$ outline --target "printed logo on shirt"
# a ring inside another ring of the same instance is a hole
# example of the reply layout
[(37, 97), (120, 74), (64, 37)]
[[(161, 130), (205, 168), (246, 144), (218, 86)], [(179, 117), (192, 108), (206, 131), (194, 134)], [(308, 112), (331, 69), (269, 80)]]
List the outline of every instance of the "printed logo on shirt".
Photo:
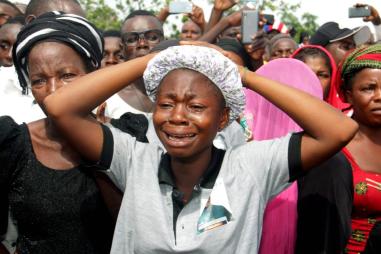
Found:
[(201, 208), (200, 212), (201, 212), (198, 222), (197, 227), (197, 233), (200, 234), (207, 231), (217, 228), (226, 224), (232, 220), (232, 213), (226, 192), (225, 186), (223, 182), (222, 178), (218, 178), (215, 183), (214, 187), (209, 197), (206, 202), (202, 202)]

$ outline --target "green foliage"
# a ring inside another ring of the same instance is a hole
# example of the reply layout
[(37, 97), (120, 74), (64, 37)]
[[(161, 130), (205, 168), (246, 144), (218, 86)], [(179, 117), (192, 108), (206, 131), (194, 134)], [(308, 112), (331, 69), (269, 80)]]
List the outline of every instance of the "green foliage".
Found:
[(117, 11), (105, 4), (105, 0), (80, 0), (80, 2), (86, 11), (87, 13), (87, 18), (95, 25), (100, 29), (104, 30), (108, 30), (113, 29), (119, 30), (121, 25), (121, 21), (118, 15)]
[[(127, 0), (114, 0), (115, 4), (115, 8), (111, 7), (105, 3), (105, 0), (79, 0), (82, 5), (87, 13), (87, 18), (99, 28), (103, 30), (115, 29), (119, 30), (123, 21), (132, 11), (141, 9), (144, 10), (151, 11), (155, 13), (159, 12), (162, 7), (169, 4), (170, 0)], [(167, 25), (170, 31), (169, 37), (175, 37), (179, 34), (179, 30), (176, 24), (167, 24), (167, 22), (164, 24)]]
[(294, 28), (296, 32), (294, 37), (298, 40), (302, 32), (306, 32), (312, 35), (316, 31), (319, 26), (316, 21), (318, 17), (310, 13), (303, 13), (300, 19), (295, 15), (296, 11), (300, 8), (300, 3), (294, 4), (290, 4), (283, 0), (264, 0), (263, 4), (262, 9), (269, 9), (279, 17), (282, 22), (286, 24), (290, 28)]

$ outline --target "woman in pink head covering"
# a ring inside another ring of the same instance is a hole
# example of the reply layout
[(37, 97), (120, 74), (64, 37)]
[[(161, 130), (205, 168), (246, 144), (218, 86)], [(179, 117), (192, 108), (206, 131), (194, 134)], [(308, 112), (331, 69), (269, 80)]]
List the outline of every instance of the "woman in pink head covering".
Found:
[[(293, 254), (296, 238), (297, 212), (297, 186), (295, 182), (294, 184), (274, 198), (267, 206), (264, 217), (262, 233), (262, 238), (259, 253), (266, 254)], [(294, 132), (301, 131), (301, 128), (286, 114), (281, 111), (274, 105), (259, 95), (251, 91), (246, 90), (246, 106), (245, 115), (251, 128), (255, 140), (265, 140), (280, 137), (290, 132)], [(284, 83), (309, 93), (315, 97), (322, 98), (322, 88), (319, 81), (314, 73), (302, 62), (291, 59), (282, 58), (272, 61), (258, 69), (257, 73), (270, 78)], [(250, 121), (251, 116), (254, 121)]]

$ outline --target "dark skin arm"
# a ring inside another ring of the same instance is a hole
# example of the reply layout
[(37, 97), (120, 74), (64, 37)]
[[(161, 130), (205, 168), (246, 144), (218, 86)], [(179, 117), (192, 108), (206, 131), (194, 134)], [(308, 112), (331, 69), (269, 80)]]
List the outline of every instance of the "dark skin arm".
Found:
[[(301, 153), (302, 168), (306, 170), (318, 165), (333, 155), (345, 146), (354, 136), (358, 129), (358, 124), (353, 120), (332, 107), (323, 101), (302, 91), (282, 84), (264, 77), (245, 69), (241, 66), (238, 67), (244, 84), (248, 88), (264, 97), (290, 116), (298, 125), (302, 127), (305, 133), (302, 138)], [(210, 46), (202, 42), (184, 42), (179, 43), (185, 45), (190, 44), (202, 46)]]
[[(136, 78), (142, 75), (147, 63), (154, 56), (148, 55), (125, 63), (94, 72), (74, 81), (46, 98), (44, 102), (47, 111), (58, 127), (80, 153), (86, 158), (93, 161), (98, 161), (102, 150), (103, 136), (100, 125), (95, 120), (91, 120), (87, 117), (91, 110)], [(242, 78), (247, 87), (263, 96), (289, 115), (292, 119), (304, 129), (305, 133), (302, 139), (301, 154), (302, 168), (308, 169), (317, 165), (337, 152), (349, 142), (355, 134), (358, 128), (357, 123), (317, 98), (298, 90), (284, 85), (240, 68)], [(182, 44), (197, 44), (202, 42), (182, 42)]]
[(91, 73), (74, 81), (68, 85), (58, 90), (54, 93), (50, 95), (44, 100), (44, 104), (49, 115), (55, 123), (58, 128), (73, 146), (85, 159), (95, 162), (99, 161), (103, 144), (103, 135), (100, 123), (93, 118), (88, 116), (91, 111), (127, 85), (138, 78), (142, 76), (148, 62), (154, 55), (151, 54), (146, 56), (131, 60), (127, 62)]
[(217, 36), (223, 32), (227, 28), (232, 26), (236, 26), (240, 25), (241, 21), (241, 11), (238, 11), (226, 17), (221, 19), (215, 26), (205, 33), (204, 33), (202, 37), (199, 38), (200, 41), (204, 41), (207, 42), (212, 43), (216, 40)]
[(196, 5), (193, 5), (192, 11), (193, 12), (186, 15), (196, 24), (201, 28), (202, 32), (206, 31), (205, 30), (206, 23), (204, 15), (203, 9)]
[(238, 1), (230, 0), (215, 0), (214, 4), (209, 21), (206, 27), (205, 32), (209, 31), (212, 28), (219, 22), (222, 16), (223, 12), (229, 9), (234, 6), (237, 2)]
[(169, 12), (169, 8), (170, 7), (166, 6), (165, 7), (164, 6), (156, 16), (162, 23), (164, 23), (170, 14)]

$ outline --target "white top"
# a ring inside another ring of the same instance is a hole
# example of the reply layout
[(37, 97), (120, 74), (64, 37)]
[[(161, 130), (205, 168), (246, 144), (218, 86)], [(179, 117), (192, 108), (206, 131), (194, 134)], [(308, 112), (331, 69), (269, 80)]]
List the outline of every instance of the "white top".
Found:
[(27, 95), (23, 95), (21, 87), (18, 80), (16, 72), (13, 66), (11, 67), (0, 67), (0, 78), (1, 82), (0, 89), (0, 115), (8, 115), (12, 117), (16, 122), (20, 124), (24, 122), (28, 123), (29, 122), (35, 121), (45, 117), (45, 115), (39, 106), (34, 101), (33, 95), (30, 93)]
[(109, 98), (106, 102), (107, 103), (105, 113), (106, 116), (112, 118), (116, 119), (121, 117), (124, 113), (129, 112), (137, 114), (142, 114), (148, 117), (151, 113), (144, 112), (137, 109), (131, 106), (121, 98), (118, 94), (115, 94)]

